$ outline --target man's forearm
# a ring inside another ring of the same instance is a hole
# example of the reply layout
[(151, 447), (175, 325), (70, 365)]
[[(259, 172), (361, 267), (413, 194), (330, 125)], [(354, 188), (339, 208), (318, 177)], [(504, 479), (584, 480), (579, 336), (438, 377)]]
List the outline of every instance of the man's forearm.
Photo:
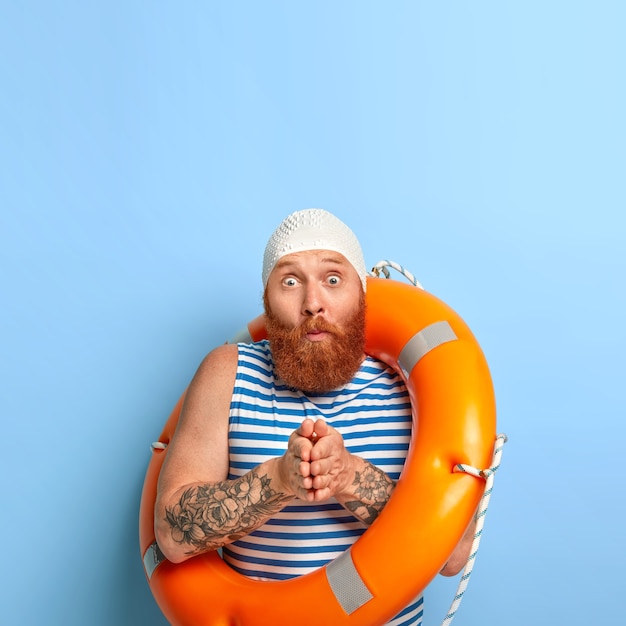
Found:
[(272, 480), (265, 463), (239, 478), (218, 482), (191, 485), (184, 490), (175, 504), (165, 507), (165, 515), (161, 520), (164, 543), (169, 543), (176, 552), (182, 551), (183, 557), (179, 560), (208, 551), (216, 549), (252, 532), (279, 511), (291, 500), (293, 496), (274, 489)]
[(353, 480), (346, 493), (337, 498), (342, 505), (367, 526), (373, 523), (388, 501), (395, 487), (394, 481), (383, 471), (369, 462), (364, 460), (355, 471)]

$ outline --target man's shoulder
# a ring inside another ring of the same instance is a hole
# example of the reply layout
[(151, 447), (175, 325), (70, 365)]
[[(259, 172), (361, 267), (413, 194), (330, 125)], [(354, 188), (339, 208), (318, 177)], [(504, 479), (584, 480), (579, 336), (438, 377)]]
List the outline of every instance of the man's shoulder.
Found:
[(237, 365), (238, 357), (238, 349), (236, 344), (224, 344), (215, 348), (208, 353), (204, 359), (199, 369), (199, 373), (207, 370), (211, 371), (230, 370)]

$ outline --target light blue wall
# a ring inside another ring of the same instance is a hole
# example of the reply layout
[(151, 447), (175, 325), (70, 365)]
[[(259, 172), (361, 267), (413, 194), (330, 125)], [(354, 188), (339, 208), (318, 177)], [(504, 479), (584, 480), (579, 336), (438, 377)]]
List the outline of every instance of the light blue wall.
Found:
[[(475, 572), (457, 620), (459, 626), (614, 623), (625, 552), (622, 462), (624, 437), (625, 173), (624, 5), (618, 0), (527, 2), (35, 2), (3, 3), (0, 12), (0, 308), (1, 369), (3, 582), (0, 588), (0, 622), (13, 626), (156, 626), (164, 623), (144, 579), (137, 542), (137, 512), (150, 444), (204, 354), (260, 312), (260, 261), (265, 241), (282, 216), (312, 205), (329, 209), (349, 223), (361, 238), (368, 264), (387, 257), (407, 265), (429, 289), (454, 307), (472, 327), (490, 362), (498, 398), (500, 429), (509, 435)], [(457, 582), (437, 580), (427, 595), (427, 626), (441, 623)]]

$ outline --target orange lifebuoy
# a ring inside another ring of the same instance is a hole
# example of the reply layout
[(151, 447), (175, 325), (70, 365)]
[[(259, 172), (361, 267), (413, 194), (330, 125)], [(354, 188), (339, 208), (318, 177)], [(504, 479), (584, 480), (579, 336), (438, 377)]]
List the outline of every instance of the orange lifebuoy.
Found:
[[(140, 508), (140, 547), (150, 588), (165, 617), (175, 626), (274, 626), (298, 622), (302, 626), (323, 624), (363, 626), (384, 624), (411, 602), (437, 574), (461, 538), (481, 498), (484, 484), (471, 475), (452, 472), (457, 463), (487, 468), (491, 461), (496, 433), (495, 402), (490, 374), (483, 352), (467, 325), (448, 305), (422, 289), (390, 279), (367, 278), (366, 352), (395, 368), (405, 379), (411, 400), (413, 416), (413, 435), (403, 471), (391, 498), (380, 515), (351, 548), (335, 560), (310, 574), (284, 581), (260, 582), (241, 576), (224, 563), (216, 550), (176, 565), (164, 560), (155, 541), (153, 518), (158, 476), (184, 400), (180, 399), (163, 430), (148, 467)], [(262, 315), (249, 324), (250, 335), (255, 341), (265, 337)]]

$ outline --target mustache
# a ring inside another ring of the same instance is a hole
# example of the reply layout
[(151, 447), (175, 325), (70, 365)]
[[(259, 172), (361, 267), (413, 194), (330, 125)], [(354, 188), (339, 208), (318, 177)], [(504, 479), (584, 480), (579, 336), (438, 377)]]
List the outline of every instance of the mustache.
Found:
[(293, 330), (302, 336), (315, 330), (341, 336), (343, 334), (340, 327), (330, 323), (323, 318), (319, 317), (305, 320), (305, 321)]

